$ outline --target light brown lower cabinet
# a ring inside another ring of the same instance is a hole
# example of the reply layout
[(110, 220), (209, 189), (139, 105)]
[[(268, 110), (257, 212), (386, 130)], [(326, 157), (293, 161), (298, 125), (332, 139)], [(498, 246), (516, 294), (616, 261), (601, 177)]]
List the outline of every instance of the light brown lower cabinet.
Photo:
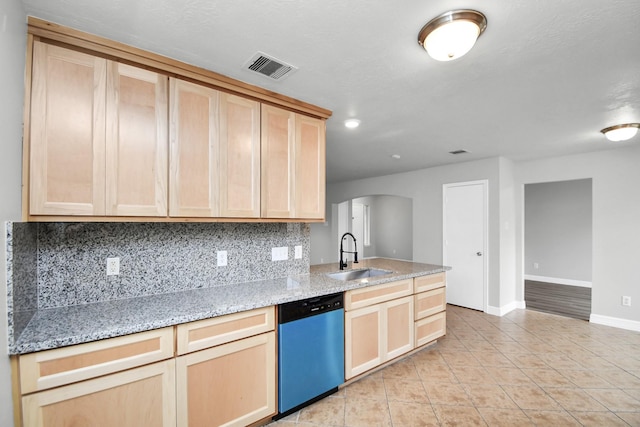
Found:
[(415, 317), (415, 346), (416, 348), (430, 343), (446, 334), (446, 272), (431, 275), (418, 277), (414, 279)]
[(349, 379), (378, 366), (413, 349), (414, 342), (413, 295), (345, 312), (345, 378)]
[(446, 334), (446, 312), (441, 312), (439, 313), (419, 320), (415, 322), (415, 332), (416, 348), (429, 343)]
[(168, 360), (114, 374), (35, 393), (22, 397), (23, 415), (23, 425), (30, 427), (66, 427), (70, 426), (117, 427), (164, 427), (175, 426), (176, 415), (175, 378), (175, 360)]
[(446, 277), (444, 272), (431, 275), (423, 276), (347, 291), (345, 297), (345, 378), (349, 380), (382, 364), (405, 354), (416, 348), (429, 343), (446, 334), (446, 299), (445, 295)]
[(276, 367), (275, 308), (271, 306), (160, 329), (19, 356), (15, 368), (19, 374), (16, 392), (21, 398), (22, 410), (15, 413), (23, 417), (15, 423), (27, 427), (94, 427), (245, 426), (275, 415), (277, 394)]
[(177, 390), (177, 426), (246, 426), (276, 413), (276, 387), (275, 332), (269, 332), (185, 355), (176, 358)]

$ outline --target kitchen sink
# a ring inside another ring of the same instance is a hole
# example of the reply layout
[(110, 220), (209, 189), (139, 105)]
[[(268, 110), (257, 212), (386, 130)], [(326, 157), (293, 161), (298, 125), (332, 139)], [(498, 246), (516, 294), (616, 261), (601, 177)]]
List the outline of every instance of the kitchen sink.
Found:
[(333, 279), (345, 281), (354, 280), (373, 277), (385, 275), (393, 273), (393, 271), (381, 269), (369, 268), (364, 269), (350, 270), (331, 273), (327, 273), (327, 276)]

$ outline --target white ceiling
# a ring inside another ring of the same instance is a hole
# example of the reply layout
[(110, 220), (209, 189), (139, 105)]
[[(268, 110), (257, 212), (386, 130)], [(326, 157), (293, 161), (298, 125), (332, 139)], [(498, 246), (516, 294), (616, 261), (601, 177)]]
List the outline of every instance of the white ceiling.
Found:
[[(191, 63), (334, 111), (327, 123), (327, 176), (329, 183), (497, 156), (520, 160), (614, 148), (598, 131), (613, 124), (640, 121), (640, 0), (429, 0), (98, 0), (22, 0), (28, 14)], [(432, 60), (417, 42), (417, 34), (426, 22), (445, 11), (462, 8), (474, 8), (487, 15), (488, 27), (471, 52), (459, 60), (443, 63)], [(280, 82), (240, 68), (258, 50), (299, 67), (298, 71)], [(342, 121), (353, 116), (362, 121), (357, 130), (346, 130)], [(447, 152), (464, 148), (472, 153), (453, 156)], [(640, 144), (640, 135), (630, 141), (619, 145)], [(391, 159), (391, 154), (400, 154), (400, 160)]]

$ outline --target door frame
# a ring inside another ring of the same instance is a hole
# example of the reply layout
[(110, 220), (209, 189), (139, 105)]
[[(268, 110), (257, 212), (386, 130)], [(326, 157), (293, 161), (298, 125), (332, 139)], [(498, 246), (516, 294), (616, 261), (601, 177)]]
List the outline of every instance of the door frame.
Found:
[(446, 209), (446, 202), (447, 192), (450, 188), (474, 185), (482, 185), (483, 193), (483, 246), (482, 250), (483, 256), (483, 273), (482, 277), (483, 283), (483, 312), (487, 312), (489, 298), (488, 289), (489, 263), (488, 241), (489, 231), (489, 182), (486, 178), (485, 180), (480, 180), (443, 184), (442, 193), (442, 234), (441, 238), (442, 248), (443, 265), (447, 265), (447, 254), (445, 240), (445, 232), (447, 224)]

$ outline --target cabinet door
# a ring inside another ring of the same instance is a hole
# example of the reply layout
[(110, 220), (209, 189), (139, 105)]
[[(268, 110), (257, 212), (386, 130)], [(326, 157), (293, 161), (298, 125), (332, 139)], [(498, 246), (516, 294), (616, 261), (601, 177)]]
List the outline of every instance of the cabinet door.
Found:
[(294, 164), (294, 136), (295, 113), (271, 106), (262, 105), (261, 129), (261, 153), (262, 157), (261, 176), (261, 216), (265, 218), (289, 218), (294, 216), (294, 177), (295, 173)]
[(105, 107), (106, 85), (106, 60), (89, 55), (36, 41), (34, 43), (30, 127), (30, 189), (29, 214), (36, 215), (103, 215), (105, 211)]
[(219, 200), (219, 157), (218, 153), (219, 141), (219, 92), (203, 86), (171, 78), (171, 109), (170, 132), (171, 145), (170, 164), (170, 215), (192, 217), (216, 217), (220, 215)]
[(384, 360), (384, 349), (385, 337), (381, 336), (382, 332), (384, 304), (378, 304), (355, 310), (345, 312), (345, 378), (349, 379), (358, 375), (381, 364)]
[(276, 364), (275, 331), (248, 338), (178, 357), (176, 362), (177, 390), (178, 401), (177, 408), (177, 425), (182, 426), (245, 426), (272, 415), (276, 413)]
[(168, 127), (167, 96), (168, 78), (153, 72), (119, 63), (109, 61), (107, 76), (107, 116), (106, 169), (107, 215), (128, 216), (167, 216), (167, 160), (168, 144), (167, 131)]
[(298, 114), (296, 115), (295, 152), (296, 169), (295, 174), (295, 217), (303, 219), (324, 219), (325, 213), (325, 121)]
[(414, 348), (414, 305), (413, 296), (406, 297), (390, 301), (385, 304), (385, 319), (383, 335), (386, 343), (385, 350), (385, 361), (390, 360), (407, 352)]
[(24, 426), (33, 427), (53, 427), (76, 426), (110, 427), (114, 426), (125, 427), (153, 426), (164, 427), (175, 426), (176, 417), (175, 406), (175, 362), (173, 359), (91, 380), (32, 394), (22, 398)]
[(230, 94), (220, 93), (220, 208), (222, 217), (259, 217), (260, 213), (260, 106), (258, 102)]

